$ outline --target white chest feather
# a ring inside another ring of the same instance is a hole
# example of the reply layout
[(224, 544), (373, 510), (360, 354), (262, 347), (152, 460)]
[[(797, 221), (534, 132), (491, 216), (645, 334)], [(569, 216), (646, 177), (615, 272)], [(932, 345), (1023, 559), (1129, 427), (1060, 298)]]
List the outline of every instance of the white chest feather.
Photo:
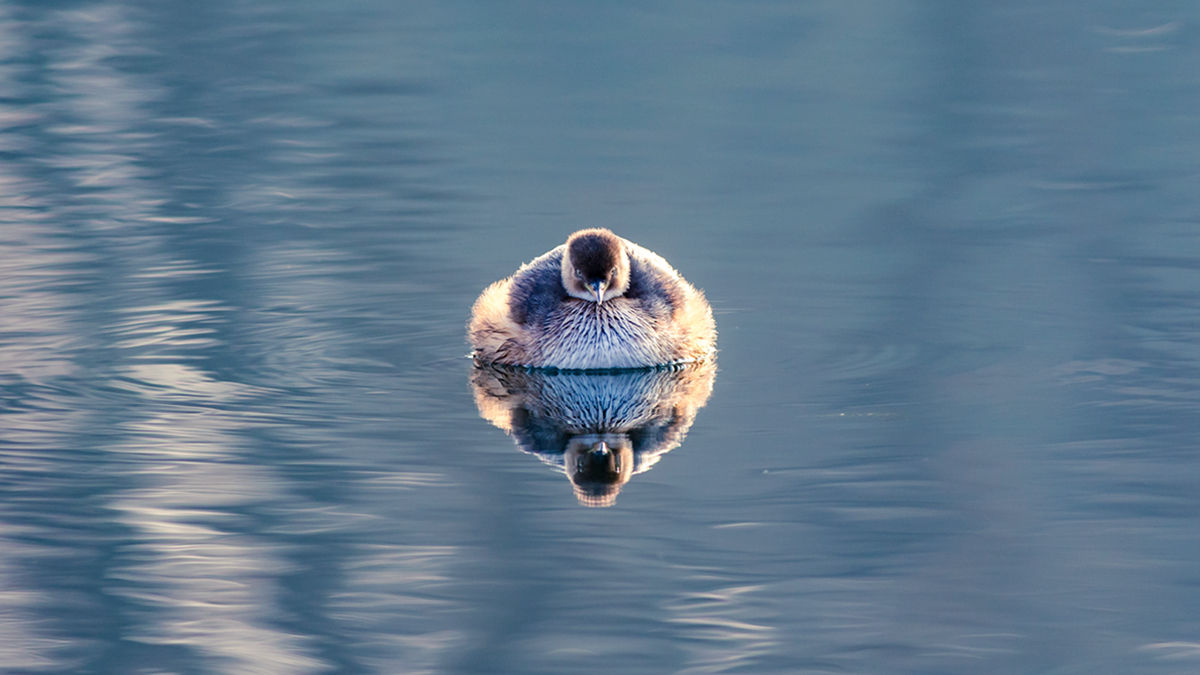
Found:
[(635, 303), (619, 298), (601, 304), (585, 301), (565, 302), (539, 330), (537, 341), (543, 362), (554, 364), (561, 368), (625, 368), (661, 364), (670, 360), (652, 319), (644, 314)]

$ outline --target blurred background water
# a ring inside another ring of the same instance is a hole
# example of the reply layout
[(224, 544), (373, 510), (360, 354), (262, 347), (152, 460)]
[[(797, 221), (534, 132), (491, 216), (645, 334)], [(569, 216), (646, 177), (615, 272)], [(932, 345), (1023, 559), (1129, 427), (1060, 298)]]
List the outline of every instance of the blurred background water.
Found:
[[(1200, 671), (1200, 433), (1200, 7), (1190, 2), (758, 2), (578, 3), (9, 0), (0, 4), (0, 663), (4, 672), (141, 673), (1188, 673)], [(626, 484), (611, 509), (581, 507), (565, 476), (482, 419), (473, 402), (463, 324), (476, 293), (582, 226), (603, 225), (664, 255), (710, 297), (721, 333), (720, 371), (684, 442)]]

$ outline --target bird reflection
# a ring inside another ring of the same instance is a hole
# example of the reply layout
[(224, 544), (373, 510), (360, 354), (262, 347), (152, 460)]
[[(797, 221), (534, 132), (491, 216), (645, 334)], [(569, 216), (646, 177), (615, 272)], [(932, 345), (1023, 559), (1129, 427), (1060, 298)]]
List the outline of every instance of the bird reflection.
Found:
[(587, 506), (611, 506), (630, 477), (650, 469), (665, 453), (680, 445), (698, 410), (705, 405), (711, 393), (716, 370), (715, 362), (708, 362), (667, 369), (592, 373), (557, 371), (549, 372), (501, 366), (477, 364), (470, 378), (475, 400), (482, 417), (511, 436), (519, 448), (564, 471), (580, 503)]

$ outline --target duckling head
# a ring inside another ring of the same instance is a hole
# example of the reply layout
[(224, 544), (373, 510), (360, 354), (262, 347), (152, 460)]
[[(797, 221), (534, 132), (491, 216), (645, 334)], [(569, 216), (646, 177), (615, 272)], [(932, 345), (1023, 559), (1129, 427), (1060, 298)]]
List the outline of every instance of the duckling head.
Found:
[(599, 303), (622, 295), (629, 288), (629, 259), (622, 240), (609, 230), (597, 228), (577, 231), (568, 238), (562, 262), (562, 282), (568, 294), (574, 297)]

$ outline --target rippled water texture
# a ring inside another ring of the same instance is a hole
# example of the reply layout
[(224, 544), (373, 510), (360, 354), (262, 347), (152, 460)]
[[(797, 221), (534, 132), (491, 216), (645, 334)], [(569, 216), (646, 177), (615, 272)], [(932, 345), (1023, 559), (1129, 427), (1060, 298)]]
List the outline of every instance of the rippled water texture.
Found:
[[(820, 3), (644, 3), (167, 2), (0, 2), (0, 671), (16, 673), (1200, 673), (1200, 467), (1200, 196), (1200, 8), (1186, 2)], [(584, 226), (602, 225), (665, 256), (712, 301), (721, 335), (718, 372), (545, 376), (477, 371), (466, 357), (465, 320), (478, 291)]]

